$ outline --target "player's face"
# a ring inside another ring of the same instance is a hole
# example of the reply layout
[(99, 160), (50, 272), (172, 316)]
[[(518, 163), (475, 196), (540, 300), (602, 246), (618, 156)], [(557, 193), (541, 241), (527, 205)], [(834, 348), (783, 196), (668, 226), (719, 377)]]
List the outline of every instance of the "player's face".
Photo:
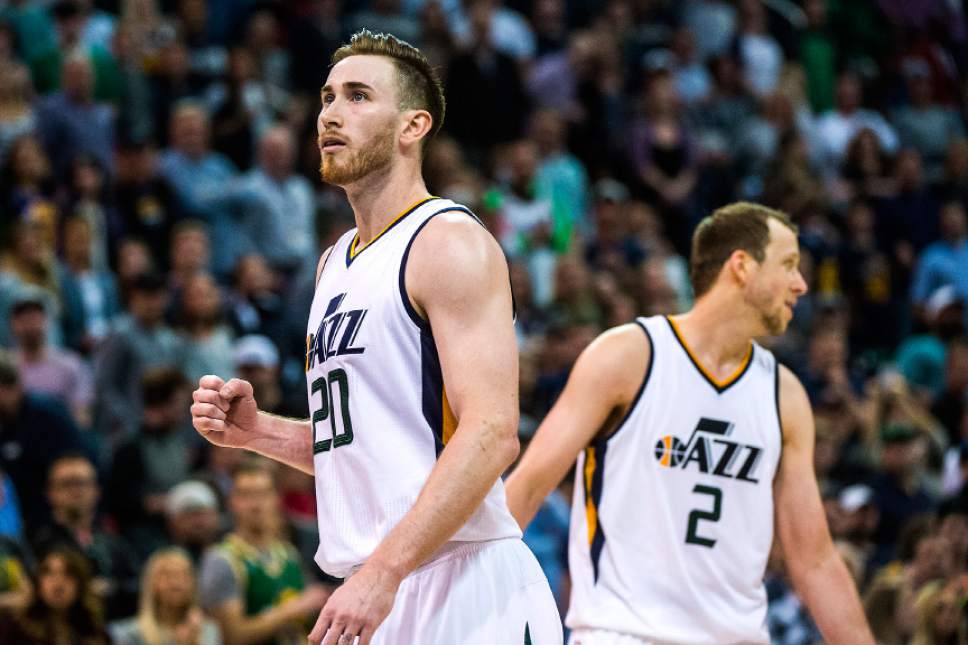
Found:
[(746, 290), (746, 300), (759, 314), (766, 333), (773, 335), (783, 334), (793, 315), (793, 308), (798, 298), (807, 292), (807, 286), (799, 270), (800, 255), (796, 235), (788, 228), (775, 220), (769, 219), (770, 241), (766, 249), (763, 262), (759, 264)]
[(392, 61), (383, 56), (357, 55), (346, 58), (333, 67), (321, 92), (321, 109), (317, 120), (318, 144), (321, 156), (320, 175), (325, 182), (340, 186), (349, 185), (373, 173), (388, 170), (392, 163), (396, 149), (400, 111), (398, 107), (396, 70)]

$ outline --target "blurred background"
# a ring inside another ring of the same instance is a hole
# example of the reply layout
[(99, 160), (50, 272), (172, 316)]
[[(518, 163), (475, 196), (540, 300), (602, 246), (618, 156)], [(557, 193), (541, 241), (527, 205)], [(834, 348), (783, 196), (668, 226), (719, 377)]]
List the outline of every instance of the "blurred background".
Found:
[[(394, 0), (262, 2), (251, 0), (0, 0), (0, 390), (0, 642), (234, 643), (299, 642), (334, 585), (311, 562), (317, 541), (312, 478), (206, 444), (192, 429), (188, 412), (195, 381), (206, 372), (251, 380), (261, 409), (289, 416), (308, 417), (303, 370), (305, 327), (318, 254), (354, 223), (343, 193), (319, 182), (315, 121), (330, 54), (359, 28), (390, 32), (422, 48), (446, 84), (447, 120), (424, 160), (430, 191), (470, 205), (499, 239), (510, 261), (521, 356), (521, 438), (525, 444), (561, 390), (575, 357), (600, 331), (640, 315), (673, 314), (691, 306), (687, 244), (695, 224), (718, 205), (745, 198), (786, 210), (800, 227), (803, 273), (810, 286), (785, 337), (763, 341), (803, 380), (817, 415), (816, 467), (830, 524), (881, 643), (968, 643), (968, 334), (968, 138), (968, 9), (962, 0)], [(570, 481), (547, 500), (527, 536), (565, 612), (568, 594), (566, 548)], [(776, 644), (813, 644), (821, 638), (784, 577), (782, 553), (776, 552), (767, 574), (770, 631)]]

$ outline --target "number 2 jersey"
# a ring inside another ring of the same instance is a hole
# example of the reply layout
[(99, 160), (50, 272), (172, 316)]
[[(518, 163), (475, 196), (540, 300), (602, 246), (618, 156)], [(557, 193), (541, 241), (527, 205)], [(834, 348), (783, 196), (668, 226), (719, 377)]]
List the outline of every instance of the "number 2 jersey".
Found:
[[(369, 245), (357, 250), (356, 228), (338, 239), (326, 261), (317, 285), (308, 323), (306, 369), (311, 418), (320, 545), (315, 558), (322, 571), (343, 578), (361, 565), (400, 519), (410, 510), (457, 425), (445, 391), (432, 328), (412, 308), (405, 289), (404, 274), (413, 239), (434, 216), (448, 211), (474, 216), (464, 207), (445, 199), (427, 198), (400, 214)], [(499, 479), (466, 524), (451, 539), (455, 542), (483, 541), (522, 535), (508, 509), (502, 483)]]
[(605, 629), (636, 636), (648, 642), (701, 644), (770, 643), (766, 623), (767, 601), (763, 578), (773, 538), (773, 481), (783, 445), (778, 406), (778, 366), (772, 354), (754, 342), (737, 372), (725, 381), (715, 381), (695, 358), (670, 318), (654, 317), (637, 319), (651, 348), (651, 362), (640, 390), (620, 426), (607, 440), (597, 439), (578, 458), (568, 554), (573, 587), (566, 624), (573, 629)]

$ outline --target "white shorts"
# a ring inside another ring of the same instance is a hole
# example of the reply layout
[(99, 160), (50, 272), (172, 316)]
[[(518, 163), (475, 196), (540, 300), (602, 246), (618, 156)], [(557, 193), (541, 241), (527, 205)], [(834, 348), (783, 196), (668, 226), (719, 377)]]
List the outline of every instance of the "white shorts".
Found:
[(403, 581), (397, 593), (393, 609), (374, 635), (371, 645), (559, 645), (563, 643), (562, 627), (558, 611), (547, 580), (532, 553), (519, 538), (460, 544), (444, 555), (418, 569)]
[(636, 636), (608, 630), (596, 629), (580, 629), (572, 631), (569, 638), (568, 645), (653, 645), (652, 641), (648, 641)]

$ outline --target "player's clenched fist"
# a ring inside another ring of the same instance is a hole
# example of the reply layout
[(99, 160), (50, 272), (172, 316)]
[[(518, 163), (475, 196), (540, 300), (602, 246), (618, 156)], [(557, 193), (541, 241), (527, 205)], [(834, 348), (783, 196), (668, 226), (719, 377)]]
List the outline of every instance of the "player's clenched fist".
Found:
[(197, 431), (215, 445), (240, 448), (244, 447), (256, 425), (258, 410), (251, 384), (244, 380), (232, 379), (227, 382), (214, 375), (206, 375), (200, 379), (198, 388), (193, 393), (194, 402), (191, 408), (193, 424)]

